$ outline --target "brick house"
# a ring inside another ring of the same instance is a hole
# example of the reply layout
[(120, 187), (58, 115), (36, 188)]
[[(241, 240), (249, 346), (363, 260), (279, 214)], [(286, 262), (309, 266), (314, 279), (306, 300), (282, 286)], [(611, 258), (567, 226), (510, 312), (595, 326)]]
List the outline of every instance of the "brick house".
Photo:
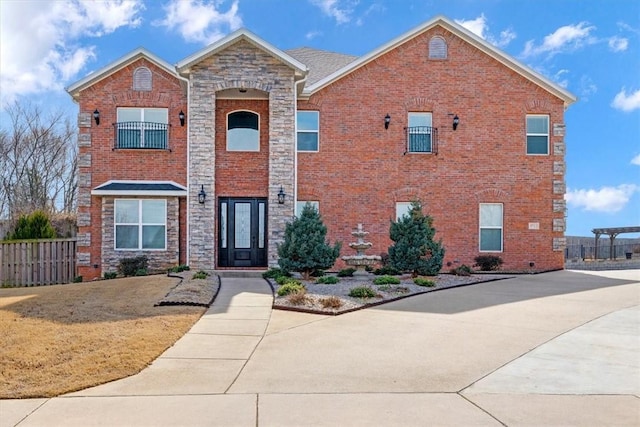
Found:
[(198, 269), (263, 268), (277, 264), (277, 244), (282, 241), (285, 225), (307, 201), (317, 206), (329, 231), (328, 239), (343, 241), (343, 255), (350, 254), (351, 231), (361, 222), (369, 233), (373, 255), (388, 251), (390, 221), (407, 210), (411, 200), (420, 199), (446, 249), (445, 265), (473, 264), (473, 258), (482, 253), (500, 255), (507, 270), (563, 269), (565, 214), (564, 110), (577, 99), (573, 95), (445, 17), (437, 17), (359, 58), (305, 47), (284, 52), (242, 28), (172, 66), (144, 49), (136, 50), (70, 86), (67, 91), (79, 105), (79, 144), (78, 273), (88, 280), (117, 269), (119, 259), (144, 254), (151, 258), (150, 268), (158, 269), (184, 263)]

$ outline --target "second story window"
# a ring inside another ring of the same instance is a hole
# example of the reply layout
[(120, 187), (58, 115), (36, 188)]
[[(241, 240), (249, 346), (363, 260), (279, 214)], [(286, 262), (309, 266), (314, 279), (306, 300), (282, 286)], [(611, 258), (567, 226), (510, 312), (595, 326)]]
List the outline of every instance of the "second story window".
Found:
[(259, 117), (258, 114), (248, 111), (236, 111), (227, 115), (227, 151), (260, 151)]
[(139, 108), (123, 107), (117, 109), (116, 138), (115, 147), (123, 149), (168, 149), (168, 109), (164, 108)]
[(526, 115), (526, 153), (529, 155), (547, 155), (549, 152), (549, 116), (545, 115)]
[(423, 112), (410, 112), (408, 116), (408, 127), (406, 128), (407, 138), (407, 153), (431, 153), (435, 152), (436, 134), (436, 129), (432, 127), (432, 114)]
[(319, 111), (297, 111), (297, 151), (310, 151), (315, 152), (319, 150)]

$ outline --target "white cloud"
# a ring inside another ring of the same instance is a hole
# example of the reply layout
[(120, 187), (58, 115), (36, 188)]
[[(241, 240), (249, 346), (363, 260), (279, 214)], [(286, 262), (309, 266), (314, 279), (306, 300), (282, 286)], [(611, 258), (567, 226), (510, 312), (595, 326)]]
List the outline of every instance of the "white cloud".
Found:
[(95, 55), (94, 46), (79, 46), (78, 38), (89, 36), (99, 36), (113, 32), (124, 26), (134, 27), (142, 23), (139, 14), (143, 8), (141, 0), (111, 0), (100, 2), (98, 7), (94, 1), (78, 0), (55, 1), (49, 2), (27, 0), (19, 2), (0, 1), (0, 85), (2, 89), (0, 100), (3, 105), (14, 100), (17, 96), (34, 94), (50, 91), (61, 90)]
[(223, 37), (227, 32), (236, 30), (242, 26), (242, 19), (238, 13), (238, 0), (233, 1), (229, 9), (225, 12), (218, 10), (218, 2), (209, 2), (201, 0), (171, 0), (164, 8), (166, 15), (164, 20), (154, 22), (154, 25), (163, 26), (171, 30), (177, 30), (184, 39), (189, 42), (208, 44), (212, 43)]
[(631, 163), (632, 164), (640, 166), (640, 154), (639, 154), (632, 158)]
[(307, 40), (311, 40), (322, 35), (323, 33), (320, 31), (310, 31), (306, 33), (305, 37)]
[(568, 87), (569, 81), (567, 77), (563, 77), (566, 75), (564, 74), (569, 74), (569, 70), (565, 69), (560, 70), (554, 74), (553, 79), (556, 83), (565, 88)]
[(616, 187), (603, 187), (597, 190), (591, 189), (568, 189), (565, 198), (568, 204), (582, 209), (588, 211), (611, 213), (617, 212), (623, 209), (629, 201), (631, 197), (635, 192), (640, 191), (640, 186), (633, 184), (623, 184)]
[(590, 45), (596, 43), (597, 39), (590, 34), (597, 27), (588, 25), (585, 21), (575, 25), (569, 25), (558, 28), (555, 32), (544, 37), (543, 42), (537, 46), (534, 40), (530, 40), (525, 44), (525, 48), (521, 56), (528, 57), (543, 54), (547, 54), (552, 56), (558, 53), (574, 51), (581, 48), (586, 45)]
[(630, 112), (635, 110), (640, 109), (640, 89), (627, 95), (626, 89), (624, 87), (614, 98), (611, 104), (613, 108), (621, 110), (625, 112)]
[(309, 0), (313, 5), (319, 7), (324, 14), (335, 19), (338, 24), (344, 24), (350, 22), (353, 11), (353, 7), (350, 1), (344, 4), (337, 0)]
[(472, 20), (456, 20), (454, 21), (481, 38), (498, 47), (503, 48), (507, 46), (512, 41), (517, 37), (516, 33), (510, 28), (500, 32), (500, 36), (497, 38), (490, 33), (486, 18), (483, 13), (480, 16)]
[(589, 97), (597, 92), (598, 88), (591, 78), (585, 75), (580, 78), (580, 85), (579, 92), (581, 101), (588, 101)]
[(624, 51), (627, 49), (628, 45), (628, 39), (615, 36), (614, 36), (608, 39), (608, 45), (610, 49), (614, 52), (619, 52)]

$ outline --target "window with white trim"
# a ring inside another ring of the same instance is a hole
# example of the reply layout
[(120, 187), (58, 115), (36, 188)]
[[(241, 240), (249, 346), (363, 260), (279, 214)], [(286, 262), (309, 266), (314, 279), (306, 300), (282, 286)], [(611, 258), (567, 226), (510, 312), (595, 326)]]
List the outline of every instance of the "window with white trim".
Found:
[(227, 151), (260, 151), (259, 115), (250, 111), (237, 111), (227, 114)]
[(529, 155), (547, 155), (549, 152), (549, 115), (526, 115), (526, 153)]
[(296, 217), (300, 217), (303, 209), (308, 202), (311, 206), (315, 207), (315, 209), (319, 211), (319, 201), (300, 201), (300, 200), (296, 202), (295, 211), (295, 215)]
[(166, 250), (166, 199), (115, 199), (114, 204), (115, 250)]
[(117, 112), (116, 135), (116, 148), (126, 148), (137, 149), (141, 148), (150, 149), (168, 149), (168, 108), (146, 108), (118, 107)]
[(408, 216), (411, 209), (411, 202), (396, 202), (396, 221), (400, 220), (404, 215)]
[(432, 136), (433, 132), (432, 123), (432, 113), (424, 112), (409, 112), (408, 115), (407, 140), (407, 152), (412, 153), (429, 153), (433, 152), (433, 141)]
[(296, 116), (297, 122), (297, 151), (310, 151), (315, 152), (319, 151), (319, 111), (298, 111)]
[(480, 203), (479, 208), (479, 248), (480, 252), (502, 252), (503, 248), (503, 204), (499, 203)]

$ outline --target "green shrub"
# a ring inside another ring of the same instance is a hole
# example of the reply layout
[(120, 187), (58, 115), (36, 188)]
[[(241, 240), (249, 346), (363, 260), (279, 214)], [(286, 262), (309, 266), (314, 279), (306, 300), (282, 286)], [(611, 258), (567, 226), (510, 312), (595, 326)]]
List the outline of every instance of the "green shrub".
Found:
[(148, 264), (148, 259), (145, 255), (132, 258), (125, 258), (121, 259), (118, 268), (120, 274), (126, 277), (137, 275), (137, 272), (141, 270), (147, 270)]
[(428, 287), (432, 287), (436, 286), (435, 282), (433, 280), (427, 279), (420, 277), (418, 277), (414, 279), (414, 283), (419, 286)]
[(148, 273), (147, 269), (143, 268), (136, 270), (135, 275), (136, 276), (147, 276), (148, 274)]
[(401, 275), (400, 271), (388, 265), (386, 265), (382, 267), (374, 270), (372, 274), (379, 275)]
[(350, 290), (348, 295), (352, 297), (359, 298), (372, 298), (376, 296), (377, 295), (375, 291), (371, 288), (367, 286), (360, 286), (362, 287), (357, 287), (353, 288)]
[(276, 279), (279, 277), (290, 277), (291, 275), (290, 273), (283, 270), (279, 268), (270, 268), (270, 269), (263, 273), (262, 272), (262, 277), (266, 279)]
[(299, 292), (306, 291), (306, 289), (303, 284), (298, 281), (293, 280), (285, 283), (276, 291), (279, 296), (285, 296), (290, 294)]
[(400, 279), (397, 279), (399, 278), (388, 275), (381, 275), (383, 276), (376, 277), (373, 282), (376, 286), (377, 285), (400, 284)]
[(503, 260), (499, 256), (491, 255), (481, 255), (474, 258), (475, 262), (476, 262), (475, 266), (479, 266), (481, 271), (491, 271), (496, 270), (503, 264)]
[(103, 276), (105, 280), (109, 280), (114, 279), (117, 277), (117, 272), (105, 272)]
[(473, 272), (473, 270), (468, 266), (464, 264), (450, 270), (450, 273), (454, 275), (461, 276), (470, 276)]
[(337, 273), (338, 278), (339, 277), (352, 277), (356, 270), (355, 268), (346, 268), (341, 270)]
[(24, 215), (20, 216), (13, 231), (8, 234), (7, 240), (40, 239), (50, 239), (58, 237), (53, 227), (47, 214), (41, 210), (37, 210), (28, 215)]
[(205, 279), (210, 275), (206, 272), (201, 270), (197, 272), (191, 277), (194, 279)]
[(409, 213), (390, 224), (390, 237), (394, 244), (389, 247), (389, 264), (401, 272), (411, 272), (414, 277), (421, 275), (435, 275), (441, 270), (445, 251), (441, 241), (434, 241), (436, 231), (433, 225), (433, 219), (428, 215), (423, 214), (421, 203), (417, 201), (412, 201)]
[(276, 283), (279, 285), (283, 285), (290, 282), (301, 283), (300, 281), (292, 277), (288, 276), (279, 276), (275, 278)]
[(187, 265), (179, 265), (168, 269), (168, 272), (171, 273), (179, 273), (181, 272), (190, 270), (190, 267)]
[(79, 283), (83, 282), (83, 276), (75, 276), (73, 280), (73, 283)]
[(319, 277), (316, 281), (316, 283), (321, 284), (335, 284), (339, 283), (340, 280), (335, 276), (322, 276), (324, 277)]
[(279, 265), (283, 270), (300, 272), (305, 280), (309, 280), (312, 272), (332, 267), (340, 253), (341, 243), (337, 241), (333, 247), (326, 240), (327, 228), (323, 223), (317, 209), (308, 202), (304, 207), (300, 216), (294, 218), (292, 222), (286, 224), (283, 244), (278, 244)]

